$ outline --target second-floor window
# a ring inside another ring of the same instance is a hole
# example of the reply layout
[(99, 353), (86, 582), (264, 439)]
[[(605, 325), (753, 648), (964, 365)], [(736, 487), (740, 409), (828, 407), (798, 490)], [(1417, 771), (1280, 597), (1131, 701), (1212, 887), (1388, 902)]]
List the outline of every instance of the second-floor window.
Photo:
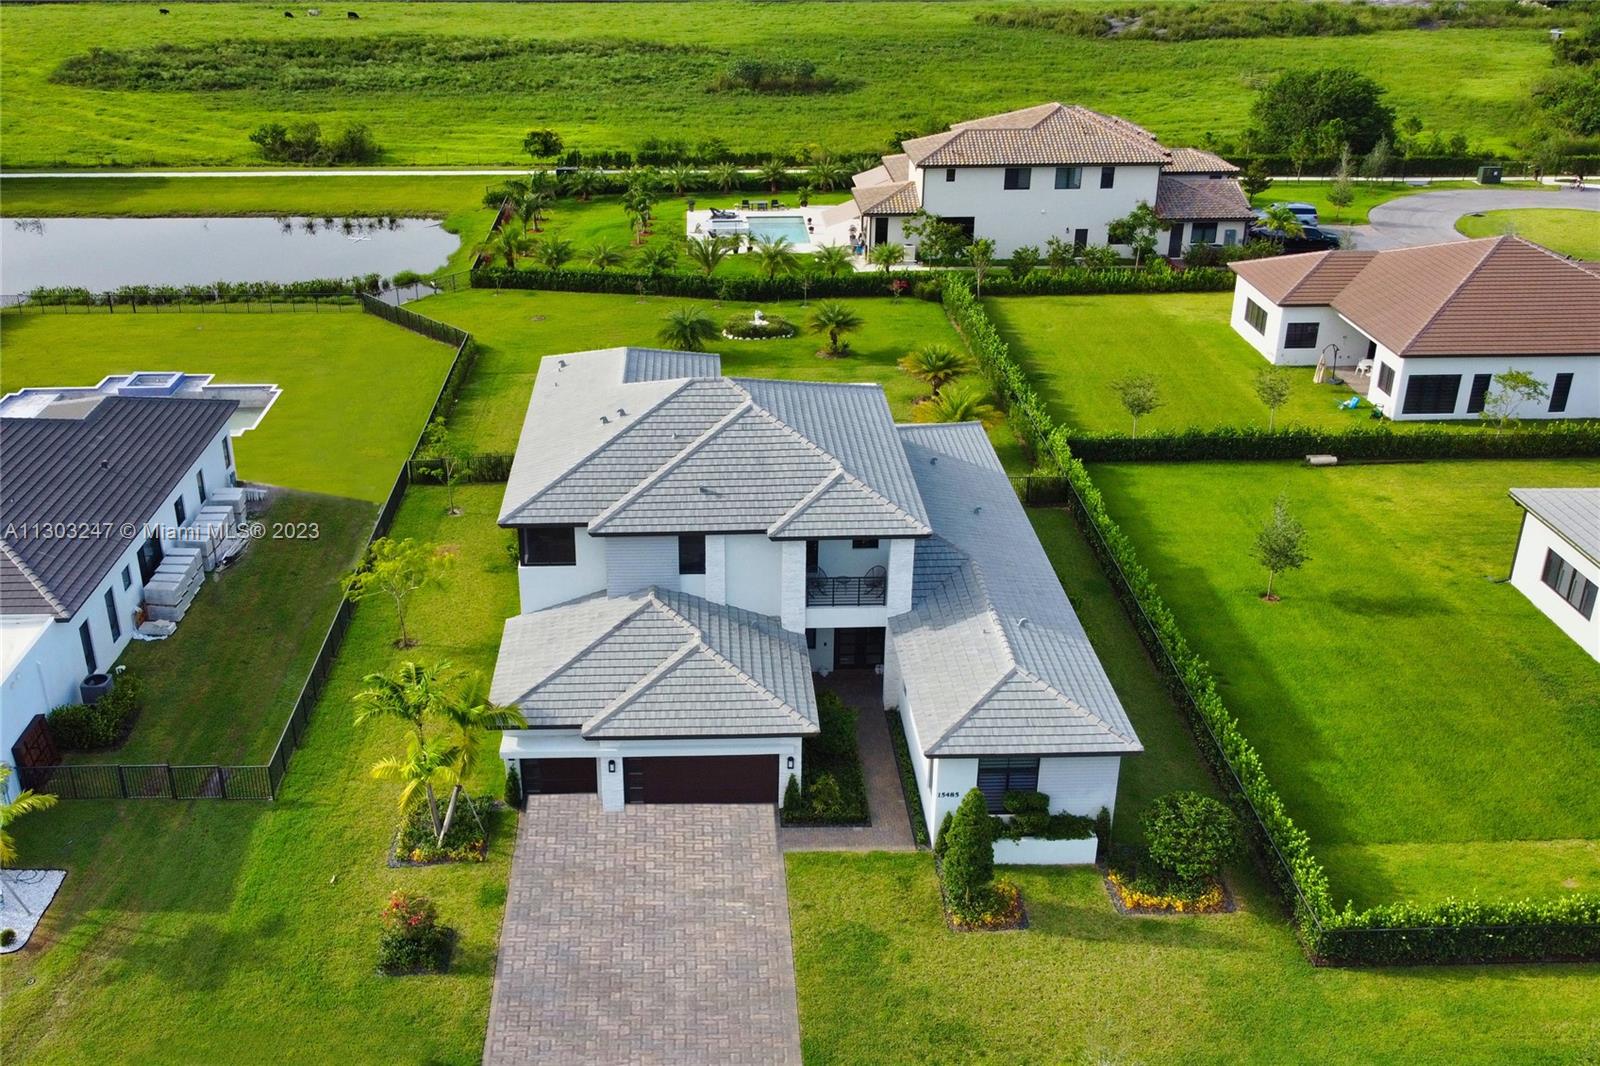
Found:
[(520, 563), (524, 566), (576, 566), (576, 528), (569, 526), (542, 526), (538, 527), (519, 527)]
[(947, 182), (954, 182), (956, 179), (956, 168), (947, 168), (945, 171), (945, 175), (944, 180)]
[(678, 536), (678, 571), (680, 575), (703, 575), (706, 571), (706, 547), (704, 535), (691, 534)]
[(1007, 190), (1028, 190), (1031, 186), (1031, 168), (1021, 167), (1009, 167), (1004, 169), (1003, 187)]
[(175, 525), (180, 527), (184, 525), (186, 517), (186, 504), (182, 495), (179, 495), (174, 502)]
[(852, 538), (852, 548), (856, 550), (876, 550), (879, 546), (879, 540), (876, 538)]
[(1116, 167), (1112, 166), (1105, 166), (1101, 168), (1100, 179), (1100, 188), (1105, 189), (1109, 189), (1114, 187), (1114, 179)]
[(1082, 171), (1080, 167), (1057, 167), (1055, 171), (1055, 189), (1077, 189), (1081, 187), (1081, 181)]

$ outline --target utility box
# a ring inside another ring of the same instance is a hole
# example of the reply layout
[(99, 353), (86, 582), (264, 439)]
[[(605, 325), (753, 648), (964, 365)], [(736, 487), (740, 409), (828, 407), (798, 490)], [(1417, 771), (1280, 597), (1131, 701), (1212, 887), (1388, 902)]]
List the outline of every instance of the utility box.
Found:
[(1500, 184), (1502, 180), (1503, 168), (1499, 165), (1485, 165), (1479, 167), (1477, 171), (1477, 182), (1482, 185)]

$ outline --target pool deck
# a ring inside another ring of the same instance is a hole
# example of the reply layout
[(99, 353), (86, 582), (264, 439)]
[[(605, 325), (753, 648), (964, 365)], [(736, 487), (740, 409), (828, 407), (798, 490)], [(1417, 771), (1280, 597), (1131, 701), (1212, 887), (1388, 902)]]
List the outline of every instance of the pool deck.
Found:
[[(787, 206), (779, 209), (751, 210), (732, 208), (743, 219), (799, 217), (803, 219), (810, 235), (808, 242), (794, 244), (794, 250), (801, 253), (813, 252), (823, 246), (833, 244), (848, 246), (853, 243), (859, 221), (853, 202), (805, 207), (785, 201)], [(687, 236), (694, 238), (704, 237), (712, 231), (710, 209), (698, 209), (687, 213), (686, 220)], [(731, 231), (743, 236), (742, 228)]]

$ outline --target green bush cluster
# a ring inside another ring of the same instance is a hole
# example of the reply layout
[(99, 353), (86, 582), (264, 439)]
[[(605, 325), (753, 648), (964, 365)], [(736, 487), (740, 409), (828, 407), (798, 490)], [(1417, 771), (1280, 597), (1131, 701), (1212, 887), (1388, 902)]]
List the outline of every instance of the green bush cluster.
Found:
[(116, 680), (113, 689), (92, 705), (72, 704), (58, 707), (49, 712), (46, 723), (57, 748), (66, 751), (100, 750), (118, 747), (127, 739), (142, 709), (142, 685), (132, 672), (124, 671)]
[(285, 283), (271, 282), (216, 282), (208, 285), (154, 286), (147, 285), (125, 286), (105, 292), (95, 292), (79, 287), (40, 287), (26, 294), (29, 304), (48, 306), (124, 306), (133, 304), (164, 305), (187, 303), (233, 303), (296, 299), (317, 296), (355, 296), (362, 293), (375, 294), (382, 291), (382, 277), (376, 273), (348, 278), (327, 278)]
[(1103, 268), (1074, 265), (1061, 270), (1033, 269), (1018, 277), (1009, 273), (992, 272), (984, 280), (984, 294), (992, 296), (1017, 295), (1075, 295), (1231, 291), (1236, 278), (1230, 270), (1213, 266), (1197, 267), (1180, 271), (1172, 269), (1164, 260), (1157, 259), (1140, 268), (1118, 266)]
[(441, 972), (446, 969), (449, 941), (448, 929), (438, 924), (435, 904), (426, 897), (398, 891), (392, 893), (382, 912), (378, 949), (378, 969), (388, 975)]
[(921, 802), (921, 795), (910, 756), (909, 746), (898, 710), (890, 709), (885, 712), (888, 728), (907, 805), (915, 842), (920, 847), (928, 847), (930, 843), (924, 809)]
[[(467, 453), (458, 458), (454, 480), (456, 484), (475, 483), (502, 483), (507, 480), (511, 464), (514, 459), (514, 453)], [(418, 458), (410, 461), (409, 474), (411, 481), (418, 484), (444, 484), (443, 459)]]
[(1052, 840), (1066, 840), (1087, 839), (1096, 833), (1096, 818), (1062, 813), (1050, 814), (1048, 795), (1035, 791), (1010, 791), (1003, 796), (1003, 806), (1011, 818), (991, 817), (991, 837), (996, 840), (1003, 839), (1015, 841), (1025, 838)]
[(1220, 427), (1162, 431), (1130, 439), (1126, 434), (1066, 432), (1062, 443), (1083, 462), (1166, 462), (1228, 460), (1292, 460), (1311, 454), (1333, 454), (1342, 459), (1394, 460), (1453, 459), (1546, 459), (1600, 456), (1600, 422), (1543, 422), (1521, 424), (1514, 432), (1463, 431), (1432, 427), (1398, 430), (1387, 424), (1336, 429), (1294, 427), (1273, 431), (1259, 427)]
[(1236, 819), (1223, 803), (1193, 791), (1179, 791), (1162, 796), (1153, 801), (1142, 818), (1150, 859), (1161, 869), (1169, 873), (1174, 883), (1186, 894), (1193, 895), (1203, 891), (1220, 874), (1223, 864), (1237, 852), (1240, 841)]
[(1328, 961), (1351, 964), (1496, 961), (1555, 958), (1600, 958), (1600, 895), (1579, 892), (1554, 902), (1444, 903), (1435, 906), (1391, 905), (1360, 910), (1334, 908), (1325, 870), (1312, 852), (1309, 837), (1295, 824), (1254, 748), (1224, 704), (1209, 665), (1194, 650), (1142, 564), (1132, 542), (1112, 518), (1081, 457), (1074, 454), (1068, 429), (1055, 426), (1018, 364), (964, 281), (947, 277), (943, 293), (945, 310), (1010, 410), (1011, 423), (1040, 456), (1063, 475), (1076, 494), (1076, 518), (1094, 532), (1088, 541), (1119, 592), (1139, 607), (1129, 615), (1189, 716), (1202, 752), (1239, 813), (1245, 832), (1267, 859), (1266, 868), (1292, 909), (1295, 923), (1309, 954)]
[(795, 326), (782, 316), (772, 315), (766, 316), (762, 322), (756, 322), (751, 314), (746, 313), (733, 316), (727, 320), (723, 327), (723, 332), (729, 336), (744, 339), (772, 339), (792, 337), (797, 331)]
[(276, 122), (263, 124), (250, 134), (249, 140), (257, 146), (266, 161), (313, 165), (366, 164), (377, 162), (383, 151), (366, 125), (358, 123), (347, 125), (336, 135), (325, 137), (318, 123), (306, 121), (287, 126)]
[(802, 755), (806, 779), (803, 785), (792, 774), (786, 787), (782, 814), (784, 823), (793, 825), (860, 824), (869, 820), (864, 774), (861, 767), (856, 736), (856, 710), (845, 705), (835, 693), (824, 690), (818, 693), (819, 733), (802, 741)]
[(840, 79), (821, 72), (814, 61), (802, 58), (776, 59), (745, 56), (734, 59), (711, 85), (713, 91), (743, 90), (762, 94), (789, 95), (824, 93), (838, 90), (846, 86)]
[(523, 808), (524, 801), (524, 795), (519, 771), (516, 763), (511, 763), (507, 765), (504, 787), (504, 799), (508, 807), (515, 809)]
[(486, 855), (488, 836), (494, 820), (493, 799), (489, 796), (470, 798), (463, 793), (458, 801), (456, 813), (441, 845), (434, 836), (431, 818), (425, 800), (412, 804), (404, 813), (396, 839), (395, 854), (400, 861), (418, 863), (461, 862), (483, 862)]

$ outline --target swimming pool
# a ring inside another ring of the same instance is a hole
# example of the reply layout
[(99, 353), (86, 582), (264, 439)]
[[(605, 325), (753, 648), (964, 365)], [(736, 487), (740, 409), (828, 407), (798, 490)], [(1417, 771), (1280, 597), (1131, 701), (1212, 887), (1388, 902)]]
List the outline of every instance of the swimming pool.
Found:
[(787, 238), (792, 245), (810, 244), (811, 236), (807, 229), (804, 218), (798, 215), (746, 215), (746, 219), (751, 237), (762, 240), (773, 240), (780, 237)]

